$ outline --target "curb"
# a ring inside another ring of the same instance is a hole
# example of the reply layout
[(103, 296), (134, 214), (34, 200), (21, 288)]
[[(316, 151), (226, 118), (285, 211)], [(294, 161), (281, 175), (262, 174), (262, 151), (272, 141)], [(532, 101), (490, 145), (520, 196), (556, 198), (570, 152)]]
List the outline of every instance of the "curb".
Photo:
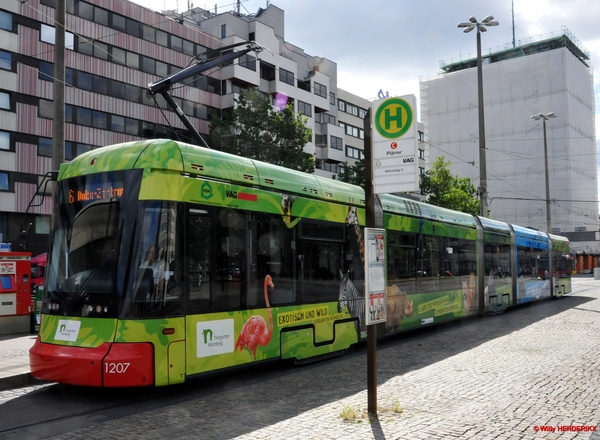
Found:
[(2, 378), (0, 378), (0, 391), (4, 391), (12, 389), (19, 388), (24, 386), (40, 384), (46, 382), (41, 380), (34, 378), (31, 373), (24, 373)]

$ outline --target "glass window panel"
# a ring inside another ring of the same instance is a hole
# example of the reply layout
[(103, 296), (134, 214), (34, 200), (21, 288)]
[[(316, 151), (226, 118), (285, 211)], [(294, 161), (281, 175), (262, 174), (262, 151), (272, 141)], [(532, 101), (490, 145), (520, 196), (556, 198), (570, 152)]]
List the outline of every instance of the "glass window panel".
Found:
[(73, 123), (73, 106), (71, 105), (65, 105), (65, 122)]
[(127, 84), (125, 84), (125, 88), (126, 92), (125, 99), (129, 101), (136, 102), (140, 102), (140, 95), (141, 97), (140, 88), (138, 87)]
[(93, 42), (82, 37), (79, 37), (79, 43), (77, 47), (77, 51), (84, 54), (91, 56), (93, 56), (94, 49)]
[(181, 38), (174, 35), (171, 35), (171, 48), (174, 50), (180, 51), (180, 53), (183, 49), (183, 41)]
[(183, 52), (188, 55), (192, 56), (195, 55), (194, 50), (194, 43), (188, 40), (183, 40)]
[(41, 24), (40, 36), (40, 40), (47, 43), (51, 44), (55, 44), (55, 30), (54, 28), (44, 24)]
[(125, 122), (126, 122), (125, 130), (127, 134), (133, 135), (137, 136), (139, 131), (139, 121), (134, 119), (126, 118)]
[(108, 82), (107, 78), (98, 76), (93, 76), (93, 88), (94, 92), (105, 95), (108, 94)]
[(142, 71), (151, 74), (155, 74), (156, 70), (155, 63), (156, 63), (154, 59), (149, 58), (145, 56), (142, 56)]
[(143, 39), (151, 42), (155, 42), (156, 36), (155, 28), (146, 25), (142, 25), (142, 37)]
[(9, 190), (9, 182), (8, 173), (0, 173), (0, 190)]
[(98, 111), (93, 111), (93, 124), (94, 128), (107, 129), (108, 123), (108, 116), (106, 113)]
[(79, 4), (79, 17), (86, 19), (90, 21), (94, 21), (94, 9), (93, 5), (80, 1)]
[(12, 54), (9, 53), (4, 51), (0, 51), (0, 69), (11, 70), (12, 66)]
[(111, 115), (111, 130), (113, 131), (120, 132), (124, 132), (125, 130), (125, 118), (121, 116), (115, 115)]
[(117, 97), (115, 98), (123, 99), (126, 93), (125, 90), (125, 85), (124, 83), (112, 80), (109, 84), (110, 86), (110, 90), (109, 92), (110, 96)]
[(81, 71), (77, 73), (77, 87), (78, 87), (85, 90), (92, 91), (93, 91), (93, 86), (92, 75)]
[(158, 30), (156, 30), (156, 43), (163, 46), (168, 47), (168, 34), (165, 32)]
[(95, 8), (95, 21), (96, 23), (101, 24), (105, 26), (108, 26), (108, 12), (107, 10), (96, 7)]
[(98, 42), (100, 41), (95, 41), (94, 46), (94, 56), (97, 58), (101, 59), (108, 60), (108, 45), (104, 43)]
[(85, 144), (76, 144), (76, 146), (75, 150), (77, 155), (79, 155), (89, 151), (92, 149), (92, 146)]
[(139, 37), (141, 33), (140, 26), (141, 26), (140, 22), (133, 20), (128, 18), (126, 21), (127, 25), (127, 33), (132, 36)]
[(92, 110), (86, 108), (78, 107), (76, 111), (77, 117), (77, 124), (79, 125), (92, 126)]
[(65, 143), (65, 151), (64, 149), (65, 159), (68, 160), (72, 160), (74, 157), (73, 147), (73, 143), (69, 141), (68, 141), (66, 142)]
[(122, 49), (113, 46), (111, 52), (112, 50), (112, 56), (111, 58), (112, 62), (120, 64), (126, 64), (126, 51)]
[(54, 69), (54, 65), (46, 62), (40, 62), (39, 71), (39, 79), (50, 81), (53, 81)]
[(0, 149), (5, 150), (9, 150), (10, 148), (10, 132), (0, 131)]
[(1, 92), (0, 93), (0, 109), (5, 109), (10, 110), (10, 97), (9, 93)]
[(39, 138), (38, 145), (38, 154), (39, 156), (43, 156), (52, 157), (52, 140), (48, 138)]
[(136, 70), (139, 70), (139, 55), (131, 52), (127, 52), (127, 57), (126, 61), (127, 65), (128, 66)]
[(9, 31), (13, 31), (13, 19), (12, 14), (2, 11), (0, 11), (0, 29), (4, 29)]
[(73, 86), (74, 84), (74, 70), (70, 68), (67, 68), (65, 72), (65, 81), (67, 85), (69, 85)]
[(46, 100), (40, 99), (38, 109), (38, 117), (52, 119), (54, 115), (54, 105), (53, 101)]
[(114, 28), (117, 29), (125, 31), (126, 29), (126, 18), (123, 16), (116, 14), (113, 13), (112, 18), (112, 23)]
[(165, 63), (158, 61), (156, 61), (156, 75), (160, 77), (165, 77), (169, 75), (168, 70), (168, 65)]

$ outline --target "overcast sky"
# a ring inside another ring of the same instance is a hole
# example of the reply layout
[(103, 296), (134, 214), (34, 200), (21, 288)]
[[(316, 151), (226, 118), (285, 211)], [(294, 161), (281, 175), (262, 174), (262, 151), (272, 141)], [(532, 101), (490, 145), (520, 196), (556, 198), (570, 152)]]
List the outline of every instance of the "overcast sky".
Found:
[[(375, 99), (380, 89), (392, 95), (414, 94), (419, 98), (419, 79), (439, 74), (439, 61), (476, 54), (476, 31), (466, 34), (456, 25), (473, 15), (480, 20), (487, 15), (492, 15), (501, 24), (482, 35), (482, 52), (513, 46), (513, 6), (514, 10), (514, 33), (516, 44), (558, 32), (565, 26), (585, 49), (590, 52), (592, 65), (598, 72), (600, 56), (600, 2), (596, 0), (425, 0), (418, 1), (395, 0), (272, 0), (271, 4), (285, 10), (285, 40), (305, 50), (308, 55), (325, 57), (337, 63), (338, 71), (338, 87), (367, 99)], [(178, 9), (182, 12), (188, 9), (188, 0), (134, 0), (138, 3), (155, 10)], [(214, 12), (215, 4), (219, 13), (230, 11), (236, 7), (236, 0), (213, 0), (207, 3), (189, 0), (194, 6), (206, 8)], [(241, 0), (241, 13), (252, 14), (267, 6), (266, 0)], [(597, 73), (594, 78), (597, 111), (600, 112), (600, 78)], [(546, 109), (556, 112), (560, 109)]]

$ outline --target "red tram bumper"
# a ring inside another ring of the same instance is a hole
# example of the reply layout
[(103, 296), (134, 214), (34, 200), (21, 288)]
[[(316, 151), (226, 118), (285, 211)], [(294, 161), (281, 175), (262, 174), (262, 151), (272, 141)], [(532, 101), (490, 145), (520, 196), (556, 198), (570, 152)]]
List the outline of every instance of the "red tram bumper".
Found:
[(34, 345), (30, 350), (30, 364), (31, 374), (38, 379), (66, 384), (101, 387), (123, 387), (146, 386), (154, 385), (154, 351), (152, 343), (105, 343), (95, 348), (66, 346), (42, 343), (38, 337)]

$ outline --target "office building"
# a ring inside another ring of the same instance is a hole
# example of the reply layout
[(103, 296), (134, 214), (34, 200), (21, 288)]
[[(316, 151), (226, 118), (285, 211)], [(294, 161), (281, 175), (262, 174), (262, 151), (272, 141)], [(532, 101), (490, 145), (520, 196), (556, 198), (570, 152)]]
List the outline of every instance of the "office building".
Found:
[[(542, 231), (547, 230), (543, 123), (531, 119), (532, 115), (554, 113), (556, 117), (546, 121), (551, 220), (551, 232), (569, 237), (575, 250), (580, 247), (598, 251), (598, 194), (593, 77), (589, 54), (568, 30), (564, 29), (559, 32), (521, 42), (512, 47), (498, 48), (482, 54), (489, 216), (497, 220), (533, 227)], [(433, 157), (442, 155), (452, 162), (451, 171), (461, 177), (469, 177), (477, 188), (479, 184), (479, 145), (477, 59), (473, 56), (441, 62), (442, 75), (421, 79), (420, 86), (422, 120)]]

